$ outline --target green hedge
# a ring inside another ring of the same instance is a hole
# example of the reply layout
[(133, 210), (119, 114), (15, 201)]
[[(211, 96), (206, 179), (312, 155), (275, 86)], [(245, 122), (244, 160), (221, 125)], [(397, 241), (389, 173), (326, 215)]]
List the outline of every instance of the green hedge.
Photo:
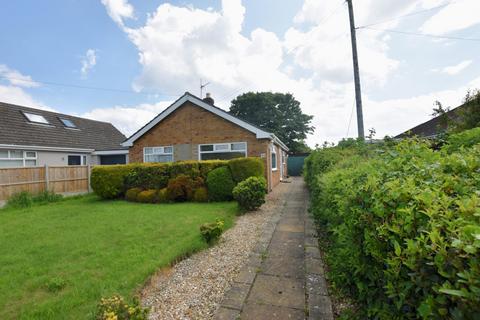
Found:
[(233, 172), (235, 172), (236, 181), (241, 181), (251, 176), (263, 176), (264, 169), (262, 160), (258, 158), (243, 158), (226, 161), (221, 160), (199, 161), (183, 161), (171, 163), (146, 163), (142, 164), (138, 163), (125, 165), (103, 166), (97, 166), (92, 169), (91, 184), (94, 191), (101, 197), (107, 199), (112, 199), (121, 197), (125, 194), (126, 190), (137, 188), (144, 190), (154, 189), (158, 190), (166, 188), (170, 180), (175, 178), (180, 175), (184, 175), (196, 180), (200, 178), (206, 181), (209, 173), (213, 170), (220, 167), (227, 167)]
[(260, 158), (239, 158), (228, 161), (228, 165), (230, 169), (232, 176), (233, 180), (237, 183), (241, 182), (245, 180), (250, 177), (264, 177), (264, 161)]
[(458, 133), (449, 135), (446, 139), (446, 144), (442, 147), (450, 153), (457, 151), (462, 147), (467, 148), (480, 143), (480, 127)]
[(326, 259), (330, 270), (328, 276), (336, 288), (356, 300), (358, 308), (348, 317), (360, 319), (474, 319), (480, 312), (480, 145), (449, 154), (446, 150), (436, 151), (431, 149), (428, 143), (415, 140), (407, 140), (391, 147), (379, 145), (371, 146), (366, 154), (354, 148), (347, 151), (332, 148), (315, 151), (307, 160), (307, 180), (312, 193), (312, 211), (320, 224), (326, 231), (329, 239), (326, 249)]

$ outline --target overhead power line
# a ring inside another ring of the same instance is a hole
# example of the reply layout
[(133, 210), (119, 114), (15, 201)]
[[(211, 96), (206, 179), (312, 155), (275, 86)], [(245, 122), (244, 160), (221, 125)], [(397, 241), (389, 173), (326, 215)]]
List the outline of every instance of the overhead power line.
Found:
[(458, 1), (450, 1), (450, 2), (437, 6), (427, 9), (403, 15), (387, 19), (357, 27), (357, 29), (365, 28), (377, 25), (382, 24), (393, 21), (408, 17), (417, 15), (432, 11), (438, 9), (445, 7), (454, 3)]
[(359, 28), (356, 28), (360, 30), (365, 29), (379, 31), (393, 33), (408, 35), (414, 36), (418, 36), (434, 38), (441, 39), (455, 40), (470, 41), (480, 41), (480, 38), (468, 38), (452, 36), (444, 36), (429, 34), (410, 32), (397, 30), (387, 29), (381, 29), (369, 27), (363, 27)]
[(84, 89), (101, 91), (105, 91), (123, 93), (135, 94), (146, 95), (158, 95), (172, 97), (178, 97), (179, 95), (157, 93), (137, 92), (138, 91), (120, 89), (100, 87), (85, 86), (81, 85), (61, 83), (45, 81), (37, 81), (18, 78), (4, 76), (0, 76), (0, 78), (12, 81), (25, 82), (37, 84), (50, 85), (54, 86), (67, 87), (79, 89)]

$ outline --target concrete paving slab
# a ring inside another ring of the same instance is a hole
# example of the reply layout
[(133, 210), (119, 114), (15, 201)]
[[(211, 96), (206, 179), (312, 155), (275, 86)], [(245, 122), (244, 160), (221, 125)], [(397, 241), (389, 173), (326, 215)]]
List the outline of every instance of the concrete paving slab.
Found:
[(269, 319), (282, 320), (305, 320), (305, 312), (302, 310), (295, 309), (277, 306), (257, 304), (258, 303), (247, 303), (241, 315), (241, 319), (259, 319), (265, 320)]
[(299, 309), (304, 311), (305, 305), (305, 288), (303, 280), (280, 277), (258, 274), (256, 278), (247, 301), (252, 302)]

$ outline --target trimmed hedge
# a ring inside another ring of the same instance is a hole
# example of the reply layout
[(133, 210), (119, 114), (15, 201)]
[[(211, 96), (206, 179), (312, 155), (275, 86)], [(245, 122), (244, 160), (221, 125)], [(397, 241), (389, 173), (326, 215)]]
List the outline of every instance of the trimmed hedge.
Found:
[(312, 194), (312, 211), (320, 225), (327, 231), (326, 259), (329, 266), (329, 278), (337, 289), (356, 300), (358, 308), (349, 318), (365, 319), (474, 319), (480, 312), (480, 159), (480, 145), (449, 154), (446, 150), (436, 151), (431, 149), (429, 143), (415, 140), (407, 140), (394, 146), (372, 145), (366, 153), (352, 147), (347, 151), (335, 148), (317, 150), (306, 159), (307, 174), (306, 179)]
[(130, 188), (125, 185), (125, 179), (128, 174), (138, 165), (132, 164), (127, 165), (121, 165), (101, 166), (97, 166), (93, 168), (91, 175), (91, 184), (92, 188), (96, 194), (105, 199), (112, 199), (117, 198), (122, 196), (126, 190)]
[(245, 180), (250, 177), (264, 177), (264, 163), (262, 159), (258, 158), (236, 158), (228, 161), (228, 165), (230, 169), (232, 176), (233, 180), (237, 183), (241, 182)]
[(224, 166), (215, 169), (210, 172), (207, 177), (207, 183), (209, 199), (213, 201), (227, 201), (232, 199), (232, 191), (235, 186), (231, 173), (228, 167)]
[(131, 188), (127, 190), (125, 194), (125, 199), (128, 201), (134, 202), (137, 201), (137, 197), (140, 192), (142, 192), (142, 189), (138, 188)]
[(150, 190), (145, 190), (138, 193), (137, 198), (136, 197), (137, 202), (146, 203), (156, 203), (157, 201), (157, 190), (153, 189), (148, 189)]
[[(158, 190), (166, 188), (170, 180), (175, 178), (180, 175), (186, 176), (194, 180), (201, 179), (206, 182), (209, 173), (214, 170), (221, 167), (225, 167), (230, 171), (235, 172), (235, 181), (240, 181), (251, 176), (263, 176), (264, 172), (262, 159), (257, 158), (243, 158), (226, 161), (222, 160), (200, 161), (185, 161), (170, 163), (151, 163), (105, 166), (97, 166), (92, 169), (91, 185), (94, 191), (101, 197), (107, 199), (112, 199), (122, 197), (128, 189), (139, 188), (143, 190), (155, 189)], [(193, 196), (189, 196), (187, 200), (191, 200)], [(193, 189), (199, 188), (198, 183)]]

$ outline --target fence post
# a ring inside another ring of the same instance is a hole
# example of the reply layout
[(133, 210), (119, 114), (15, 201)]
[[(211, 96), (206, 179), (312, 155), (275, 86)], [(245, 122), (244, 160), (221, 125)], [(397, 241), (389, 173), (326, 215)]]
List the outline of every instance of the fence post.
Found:
[(90, 193), (92, 192), (91, 187), (91, 166), (89, 163), (87, 166), (87, 178), (88, 188), (88, 192)]
[(49, 169), (47, 164), (45, 164), (45, 186), (47, 193), (49, 190)]

